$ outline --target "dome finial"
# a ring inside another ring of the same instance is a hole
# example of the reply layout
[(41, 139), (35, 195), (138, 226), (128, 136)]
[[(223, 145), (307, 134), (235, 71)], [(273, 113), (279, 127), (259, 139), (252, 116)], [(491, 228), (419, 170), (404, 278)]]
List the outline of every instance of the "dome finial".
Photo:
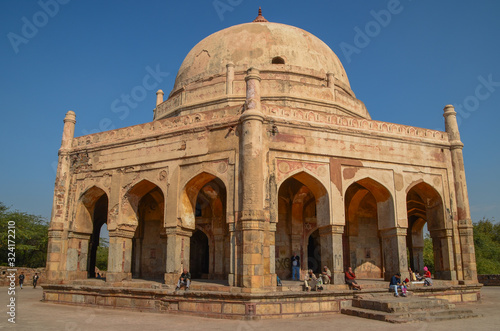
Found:
[(262, 12), (261, 7), (259, 7), (258, 14), (258, 16), (252, 21), (255, 22), (268, 22), (268, 20), (267, 20), (262, 16)]

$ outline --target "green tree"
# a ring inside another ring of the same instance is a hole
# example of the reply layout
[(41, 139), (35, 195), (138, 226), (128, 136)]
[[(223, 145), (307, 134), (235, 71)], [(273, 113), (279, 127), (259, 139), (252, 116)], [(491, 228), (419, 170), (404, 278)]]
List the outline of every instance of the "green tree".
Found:
[(101, 237), (99, 240), (99, 245), (97, 249), (96, 258), (96, 265), (99, 270), (106, 271), (107, 271), (108, 259), (109, 245), (109, 241), (107, 238)]
[(488, 219), (483, 218), (483, 219), (473, 225), (475, 253), (476, 255), (477, 270), (478, 274), (500, 274), (500, 224), (495, 224)]
[[(47, 222), (43, 217), (18, 211), (12, 211), (0, 201), (0, 250), (2, 265), (7, 265), (8, 259), (6, 258), (14, 256), (8, 253), (15, 253), (15, 267), (44, 267), (46, 263), (48, 238), (48, 226)], [(9, 246), (9, 239), (11, 243), (15, 243), (15, 251)]]
[(436, 272), (435, 271), (434, 264), (434, 260), (433, 247), (432, 240), (429, 235), (430, 234), (426, 233), (424, 239), (424, 247), (423, 254), (424, 266), (427, 266), (431, 272), (432, 273)]

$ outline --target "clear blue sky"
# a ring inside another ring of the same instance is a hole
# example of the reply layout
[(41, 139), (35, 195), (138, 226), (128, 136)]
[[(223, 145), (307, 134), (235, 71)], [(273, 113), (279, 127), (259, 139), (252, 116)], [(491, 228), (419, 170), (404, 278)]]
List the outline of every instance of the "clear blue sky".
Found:
[(164, 73), (158, 86), (168, 95), (183, 58), (196, 43), (211, 33), (233, 25), (253, 21), (260, 5), (267, 20), (300, 27), (319, 37), (335, 51), (344, 65), (356, 96), (365, 103), (373, 119), (433, 129), (444, 130), (443, 107), (450, 103), (464, 108), (459, 115), (472, 217), (475, 222), (483, 217), (500, 219), (500, 162), (498, 125), (500, 116), (500, 1), (431, 1), (401, 0), (398, 5), (396, 1), (256, 1), (246, 0), (170, 1), (113, 1), (65, 0), (17, 1), (0, 1), (0, 137), (1, 141), (0, 184), (0, 201), (16, 209), (50, 218), (57, 155), (62, 133), (64, 114), (71, 109), (77, 114), (76, 135), (138, 124), (151, 121), (155, 104), (155, 90), (148, 91), (139, 101), (127, 106), (129, 113), (112, 111), (123, 104), (121, 97), (141, 85), (149, 67)]

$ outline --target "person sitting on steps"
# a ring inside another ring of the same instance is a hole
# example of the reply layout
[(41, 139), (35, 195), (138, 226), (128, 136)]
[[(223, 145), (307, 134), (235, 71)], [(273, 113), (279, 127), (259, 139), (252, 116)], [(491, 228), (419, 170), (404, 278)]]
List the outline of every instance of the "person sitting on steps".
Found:
[(361, 290), (361, 288), (359, 284), (357, 283), (355, 279), (356, 277), (350, 266), (348, 269), (349, 270), (345, 272), (345, 280), (351, 289), (356, 290)]
[(189, 288), (191, 280), (191, 275), (184, 267), (183, 272), (180, 277), (177, 284), (176, 290), (179, 290), (181, 286), (185, 286), (185, 290), (189, 290)]
[(401, 289), (402, 292), (402, 296), (405, 297), (407, 296), (406, 291), (406, 287), (402, 284), (401, 279), (401, 274), (399, 273), (397, 273), (393, 276), (392, 277), (389, 285), (389, 289), (392, 290), (394, 290), (394, 296), (397, 297), (399, 296), (398, 292), (398, 288)]
[(304, 278), (304, 287), (306, 291), (315, 290), (316, 290), (317, 282), (317, 278), (316, 276), (310, 268)]

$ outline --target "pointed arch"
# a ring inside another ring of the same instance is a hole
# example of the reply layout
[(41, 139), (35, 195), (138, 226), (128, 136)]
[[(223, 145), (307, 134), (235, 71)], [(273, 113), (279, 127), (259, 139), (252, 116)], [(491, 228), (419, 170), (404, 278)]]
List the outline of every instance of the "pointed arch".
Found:
[(344, 193), (346, 223), (343, 237), (344, 259), (344, 268), (352, 267), (356, 274), (361, 278), (378, 278), (383, 277), (386, 270), (384, 256), (384, 251), (390, 248), (382, 246), (381, 230), (392, 228), (396, 226), (394, 203), (391, 193), (383, 184), (368, 176), (350, 184)]
[[(108, 197), (105, 191), (101, 188), (95, 185), (93, 185), (80, 195), (77, 205), (77, 209), (72, 228), (74, 232), (91, 234), (93, 229), (94, 216), (95, 208), (98, 201), (103, 197), (107, 200)], [(107, 215), (107, 209), (106, 212)]]
[[(227, 205), (227, 192), (226, 185), (222, 179), (207, 171), (203, 171), (187, 181), (181, 193), (179, 208), (179, 213), (181, 221), (183, 227), (191, 230), (193, 235), (198, 231), (202, 231), (205, 237), (200, 234), (189, 243), (195, 245), (195, 249), (190, 251), (189, 261), (198, 264), (195, 267), (201, 270), (201, 265), (206, 266), (202, 262), (208, 264), (208, 272), (203, 271), (203, 277), (207, 277), (211, 279), (227, 279), (230, 272), (231, 260), (230, 245), (228, 224), (226, 219)], [(207, 251), (200, 251), (196, 249), (204, 239), (206, 236), (208, 243)], [(200, 255), (208, 256), (208, 261)], [(200, 274), (198, 269), (197, 273)]]
[(433, 259), (434, 265), (430, 266), (436, 278), (443, 279), (456, 279), (456, 273), (454, 265), (453, 244), (453, 233), (451, 223), (447, 218), (442, 197), (436, 189), (424, 180), (421, 179), (414, 182), (408, 186), (406, 199), (408, 223), (407, 245), (409, 252), (410, 267), (421, 272), (424, 266), (424, 260), (423, 256), (425, 243), (424, 232), (424, 224), (429, 232), (433, 248)]
[(315, 269), (326, 263), (320, 259), (326, 259), (327, 255), (321, 256), (321, 241), (326, 241), (325, 237), (320, 237), (319, 228), (330, 225), (330, 204), (328, 191), (319, 179), (304, 169), (300, 169), (282, 181), (278, 186), (277, 227), (275, 235), (275, 247), (276, 253), (275, 270), (280, 278), (285, 279), (291, 277), (291, 271), (286, 262), (294, 252), (300, 255), (301, 261), (301, 274), (304, 274), (310, 263)]
[(153, 280), (162, 280), (166, 271), (166, 239), (163, 235), (165, 206), (165, 198), (162, 189), (156, 184), (146, 179), (140, 179), (133, 184), (132, 183), (123, 198), (121, 217), (119, 226), (125, 227), (134, 231), (134, 235), (132, 239), (131, 273), (133, 278), (137, 278)]

